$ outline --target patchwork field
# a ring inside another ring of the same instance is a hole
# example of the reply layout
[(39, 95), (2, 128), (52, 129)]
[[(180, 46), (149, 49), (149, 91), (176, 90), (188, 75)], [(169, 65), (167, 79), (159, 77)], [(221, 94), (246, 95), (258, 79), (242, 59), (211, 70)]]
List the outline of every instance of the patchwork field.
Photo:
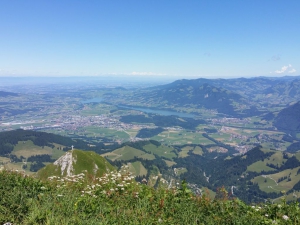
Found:
[(109, 138), (122, 139), (129, 139), (130, 137), (130, 135), (124, 131), (119, 131), (111, 129), (105, 128), (95, 127), (91, 127), (91, 126), (89, 127), (85, 127), (87, 133), (89, 133), (90, 134), (86, 136), (97, 136)]

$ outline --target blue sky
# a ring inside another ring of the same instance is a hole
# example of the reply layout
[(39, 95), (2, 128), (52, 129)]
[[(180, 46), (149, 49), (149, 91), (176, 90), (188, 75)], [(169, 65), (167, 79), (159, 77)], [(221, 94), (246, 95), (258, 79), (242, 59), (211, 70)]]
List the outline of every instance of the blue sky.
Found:
[(187, 1), (165, 0), (112, 0), (82, 1), (73, 0), (69, 1), (59, 0), (45, 1), (35, 0), (18, 1), (12, 0), (0, 0), (0, 76), (91, 76), (106, 75), (167, 76), (186, 78), (195, 77), (208, 77), (212, 78), (299, 75), (300, 67), (300, 0), (228, 0)]

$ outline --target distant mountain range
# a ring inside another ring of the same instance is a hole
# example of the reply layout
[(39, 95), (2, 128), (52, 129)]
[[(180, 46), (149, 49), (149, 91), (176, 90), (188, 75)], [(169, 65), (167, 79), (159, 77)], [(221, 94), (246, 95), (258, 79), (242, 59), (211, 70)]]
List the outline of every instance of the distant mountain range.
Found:
[(180, 107), (193, 108), (203, 108), (213, 110), (231, 116), (253, 116), (262, 114), (268, 111), (269, 107), (283, 107), (288, 106), (291, 102), (300, 101), (300, 76), (296, 77), (272, 77), (239, 78), (233, 79), (207, 79), (203, 78), (190, 80), (184, 79), (173, 82), (169, 84), (157, 86), (145, 89), (141, 89), (137, 91), (130, 97), (128, 102), (139, 102), (143, 105), (152, 105), (161, 108), (176, 108)]
[(17, 93), (2, 91), (0, 91), (0, 97), (16, 96), (18, 96), (18, 94)]
[(212, 80), (199, 79), (197, 80), (182, 80), (176, 81), (170, 84), (149, 89), (145, 92), (140, 93), (136, 93), (135, 97), (141, 99), (141, 102), (151, 102), (159, 105), (163, 107), (205, 108), (206, 109), (215, 110), (219, 113), (222, 113), (228, 115), (235, 115), (246, 116), (250, 114), (258, 114), (258, 111), (255, 105), (245, 97), (233, 91), (220, 87), (214, 86)]

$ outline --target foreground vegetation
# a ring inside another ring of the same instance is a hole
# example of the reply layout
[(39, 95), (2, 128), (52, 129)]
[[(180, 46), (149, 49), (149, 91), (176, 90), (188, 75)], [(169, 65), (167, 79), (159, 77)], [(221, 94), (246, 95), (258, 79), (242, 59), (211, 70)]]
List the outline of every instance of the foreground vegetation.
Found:
[(212, 200), (207, 195), (195, 196), (188, 190), (185, 182), (178, 184), (176, 188), (170, 189), (159, 188), (154, 190), (146, 185), (137, 183), (128, 171), (126, 167), (122, 167), (120, 172), (110, 172), (99, 178), (87, 178), (84, 173), (65, 178), (51, 177), (46, 182), (15, 172), (4, 171), (0, 172), (0, 225), (9, 222), (16, 224), (206, 224), (300, 224), (299, 204), (295, 202), (287, 205), (284, 200), (279, 204), (268, 203), (253, 205), (248, 205), (237, 199), (229, 198), (225, 189), (220, 187), (216, 199)]

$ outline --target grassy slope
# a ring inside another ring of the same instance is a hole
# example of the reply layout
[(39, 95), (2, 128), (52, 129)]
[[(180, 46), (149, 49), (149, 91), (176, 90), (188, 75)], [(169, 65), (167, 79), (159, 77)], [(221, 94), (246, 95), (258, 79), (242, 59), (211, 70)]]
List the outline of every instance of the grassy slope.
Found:
[(135, 162), (126, 164), (129, 166), (129, 171), (135, 175), (136, 176), (140, 176), (147, 175), (147, 171), (145, 167), (143, 166), (141, 162), (137, 161)]
[[(76, 174), (83, 173), (81, 172), (87, 171), (86, 173), (97, 177), (101, 176), (108, 171), (112, 171), (116, 169), (110, 164), (105, 159), (95, 152), (89, 151), (73, 150), (73, 157), (74, 157), (76, 161), (73, 166), (73, 173)], [(40, 170), (36, 173), (36, 176), (42, 179), (46, 179), (50, 176), (61, 176), (61, 170), (60, 166), (57, 166), (52, 164), (48, 164), (48, 165)], [(98, 168), (96, 171), (96, 166), (95, 167), (96, 164)]]
[(145, 145), (144, 148), (146, 151), (150, 152), (159, 156), (161, 156), (171, 159), (177, 156), (176, 155), (174, 152), (172, 152), (174, 149), (163, 145), (159, 146), (158, 147), (152, 144), (147, 144), (149, 145)]
[(156, 157), (154, 155), (146, 153), (140, 150), (127, 146), (122, 146), (124, 147), (120, 148), (108, 153), (102, 154), (103, 157), (107, 157), (111, 160), (113, 161), (118, 160), (127, 160), (134, 159), (134, 157), (137, 157), (150, 160), (152, 160)]
[(45, 146), (44, 148), (39, 146), (34, 145), (32, 141), (30, 140), (26, 141), (19, 141), (17, 145), (15, 146), (13, 152), (12, 150), (12, 154), (14, 154), (19, 157), (22, 156), (26, 158), (27, 158), (34, 155), (48, 154), (51, 155), (52, 153), (52, 148)]
[[(263, 176), (258, 176), (251, 180), (255, 183), (258, 183), (260, 189), (263, 191), (268, 192), (266, 193), (273, 192), (288, 191), (292, 189), (295, 184), (300, 181), (300, 174), (297, 175), (297, 172), (300, 167), (297, 167), (293, 169), (288, 169), (280, 172)], [(286, 179), (280, 182), (278, 182), (279, 178), (286, 177), (290, 177), (291, 180)]]

